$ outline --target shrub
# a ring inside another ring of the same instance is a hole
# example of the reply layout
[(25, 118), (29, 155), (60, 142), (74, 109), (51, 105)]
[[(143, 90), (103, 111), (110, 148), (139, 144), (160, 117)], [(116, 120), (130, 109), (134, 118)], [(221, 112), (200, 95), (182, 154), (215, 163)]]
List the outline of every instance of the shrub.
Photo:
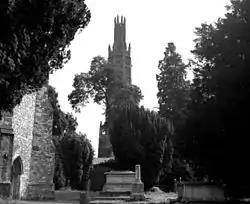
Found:
[(195, 179), (193, 169), (181, 159), (175, 155), (174, 155), (172, 163), (172, 166), (169, 172), (166, 172), (161, 178), (159, 183), (161, 187), (164, 191), (173, 191), (174, 189), (174, 179), (179, 180), (180, 177), (183, 181), (194, 181)]

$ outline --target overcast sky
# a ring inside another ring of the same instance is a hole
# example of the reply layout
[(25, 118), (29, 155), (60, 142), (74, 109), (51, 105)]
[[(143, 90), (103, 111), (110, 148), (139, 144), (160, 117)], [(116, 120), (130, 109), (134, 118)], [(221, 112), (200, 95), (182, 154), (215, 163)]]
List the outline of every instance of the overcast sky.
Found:
[(50, 85), (54, 86), (59, 94), (59, 102), (64, 112), (71, 112), (77, 117), (79, 125), (77, 130), (86, 134), (91, 141), (97, 155), (99, 131), (100, 120), (104, 120), (103, 112), (104, 108), (91, 102), (87, 106), (83, 108), (80, 114), (75, 114), (72, 110), (67, 97), (73, 89), (72, 87), (74, 75), (83, 72), (88, 72), (92, 58), (95, 56), (100, 55), (107, 58), (108, 54), (108, 45), (113, 44), (114, 32), (114, 17), (118, 15), (122, 15), (126, 17), (126, 35), (127, 43), (131, 42), (132, 76), (132, 83), (140, 87), (144, 96), (144, 99), (141, 104), (150, 109), (158, 106), (156, 95), (157, 91), (156, 73), (158, 72), (158, 61), (162, 59), (165, 48), (168, 42), (174, 42), (178, 51), (182, 56), (184, 61), (193, 56), (189, 53), (194, 46), (193, 40), (195, 39), (194, 29), (203, 22), (213, 23), (219, 17), (223, 17), (226, 11), (225, 6), (229, 4), (229, 0), (157, 0), (153, 1), (145, 0), (86, 0), (86, 3), (91, 11), (92, 16), (89, 25), (84, 29), (82, 33), (76, 35), (71, 44), (72, 59), (62, 69), (50, 76)]

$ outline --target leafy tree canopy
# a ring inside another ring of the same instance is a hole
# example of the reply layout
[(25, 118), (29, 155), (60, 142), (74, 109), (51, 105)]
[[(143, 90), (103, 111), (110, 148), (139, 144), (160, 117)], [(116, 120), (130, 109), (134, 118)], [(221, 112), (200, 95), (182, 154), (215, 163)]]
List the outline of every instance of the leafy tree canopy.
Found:
[(98, 56), (93, 58), (90, 68), (89, 72), (85, 73), (80, 73), (75, 76), (73, 85), (74, 89), (68, 97), (73, 109), (79, 112), (81, 107), (85, 106), (89, 101), (90, 98), (93, 98), (94, 102), (105, 106), (105, 111), (106, 117), (109, 112), (113, 109), (119, 105), (130, 103), (138, 104), (143, 97), (140, 88), (134, 85), (129, 85), (124, 82), (123, 73), (118, 69), (114, 69), (102, 56)]
[(62, 68), (64, 64), (70, 59), (70, 51), (68, 47), (73, 39), (77, 31), (81, 31), (88, 23), (90, 19), (90, 12), (87, 7), (84, 0), (76, 1), (67, 1), (61, 0), (57, 1), (51, 0), (46, 0), (40, 1), (36, 0), (24, 1), (26, 0), (13, 1), (3, 0), (0, 4), (0, 20), (1, 24), (0, 41), (0, 111), (11, 111), (21, 100), (23, 96), (31, 91), (34, 91), (40, 88), (48, 81), (49, 73)]

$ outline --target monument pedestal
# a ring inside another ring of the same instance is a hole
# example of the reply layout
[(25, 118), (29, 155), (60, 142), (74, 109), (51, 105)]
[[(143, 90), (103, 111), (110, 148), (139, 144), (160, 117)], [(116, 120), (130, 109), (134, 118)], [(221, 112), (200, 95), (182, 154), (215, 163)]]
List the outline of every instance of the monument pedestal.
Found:
[(135, 172), (129, 171), (115, 171), (107, 172), (105, 173), (106, 177), (106, 182), (103, 188), (103, 191), (97, 196), (92, 198), (90, 204), (95, 204), (99, 201), (110, 203), (112, 203), (116, 200), (123, 200), (127, 201), (131, 200), (140, 201), (145, 200), (144, 191), (144, 185), (141, 180), (140, 165), (136, 165)]
[(134, 183), (133, 186), (131, 196), (131, 200), (139, 201), (141, 200), (145, 200), (144, 189), (144, 185), (141, 181), (141, 183)]
[(139, 201), (144, 200), (145, 200), (144, 189), (144, 185), (142, 181), (141, 180), (141, 174), (140, 165), (136, 165), (135, 170), (135, 182), (133, 183), (131, 195), (131, 200)]

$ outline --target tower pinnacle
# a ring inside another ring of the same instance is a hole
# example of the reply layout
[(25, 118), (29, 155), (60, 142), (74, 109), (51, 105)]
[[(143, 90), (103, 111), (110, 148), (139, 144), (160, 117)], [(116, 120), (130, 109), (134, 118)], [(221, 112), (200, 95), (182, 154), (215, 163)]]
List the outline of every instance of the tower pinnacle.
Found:
[(111, 64), (117, 69), (119, 69), (123, 71), (125, 77), (128, 84), (131, 84), (131, 59), (130, 55), (131, 51), (131, 48), (130, 43), (127, 48), (126, 39), (126, 18), (123, 16), (120, 17), (118, 16), (114, 18), (114, 42), (112, 48), (111, 48), (109, 44), (108, 51), (108, 59)]
[(125, 25), (126, 19), (122, 15), (120, 19), (119, 16), (117, 16), (114, 21), (115, 22), (114, 35), (114, 49), (116, 46), (116, 48), (120, 47), (121, 49), (125, 49), (126, 51), (126, 23)]

